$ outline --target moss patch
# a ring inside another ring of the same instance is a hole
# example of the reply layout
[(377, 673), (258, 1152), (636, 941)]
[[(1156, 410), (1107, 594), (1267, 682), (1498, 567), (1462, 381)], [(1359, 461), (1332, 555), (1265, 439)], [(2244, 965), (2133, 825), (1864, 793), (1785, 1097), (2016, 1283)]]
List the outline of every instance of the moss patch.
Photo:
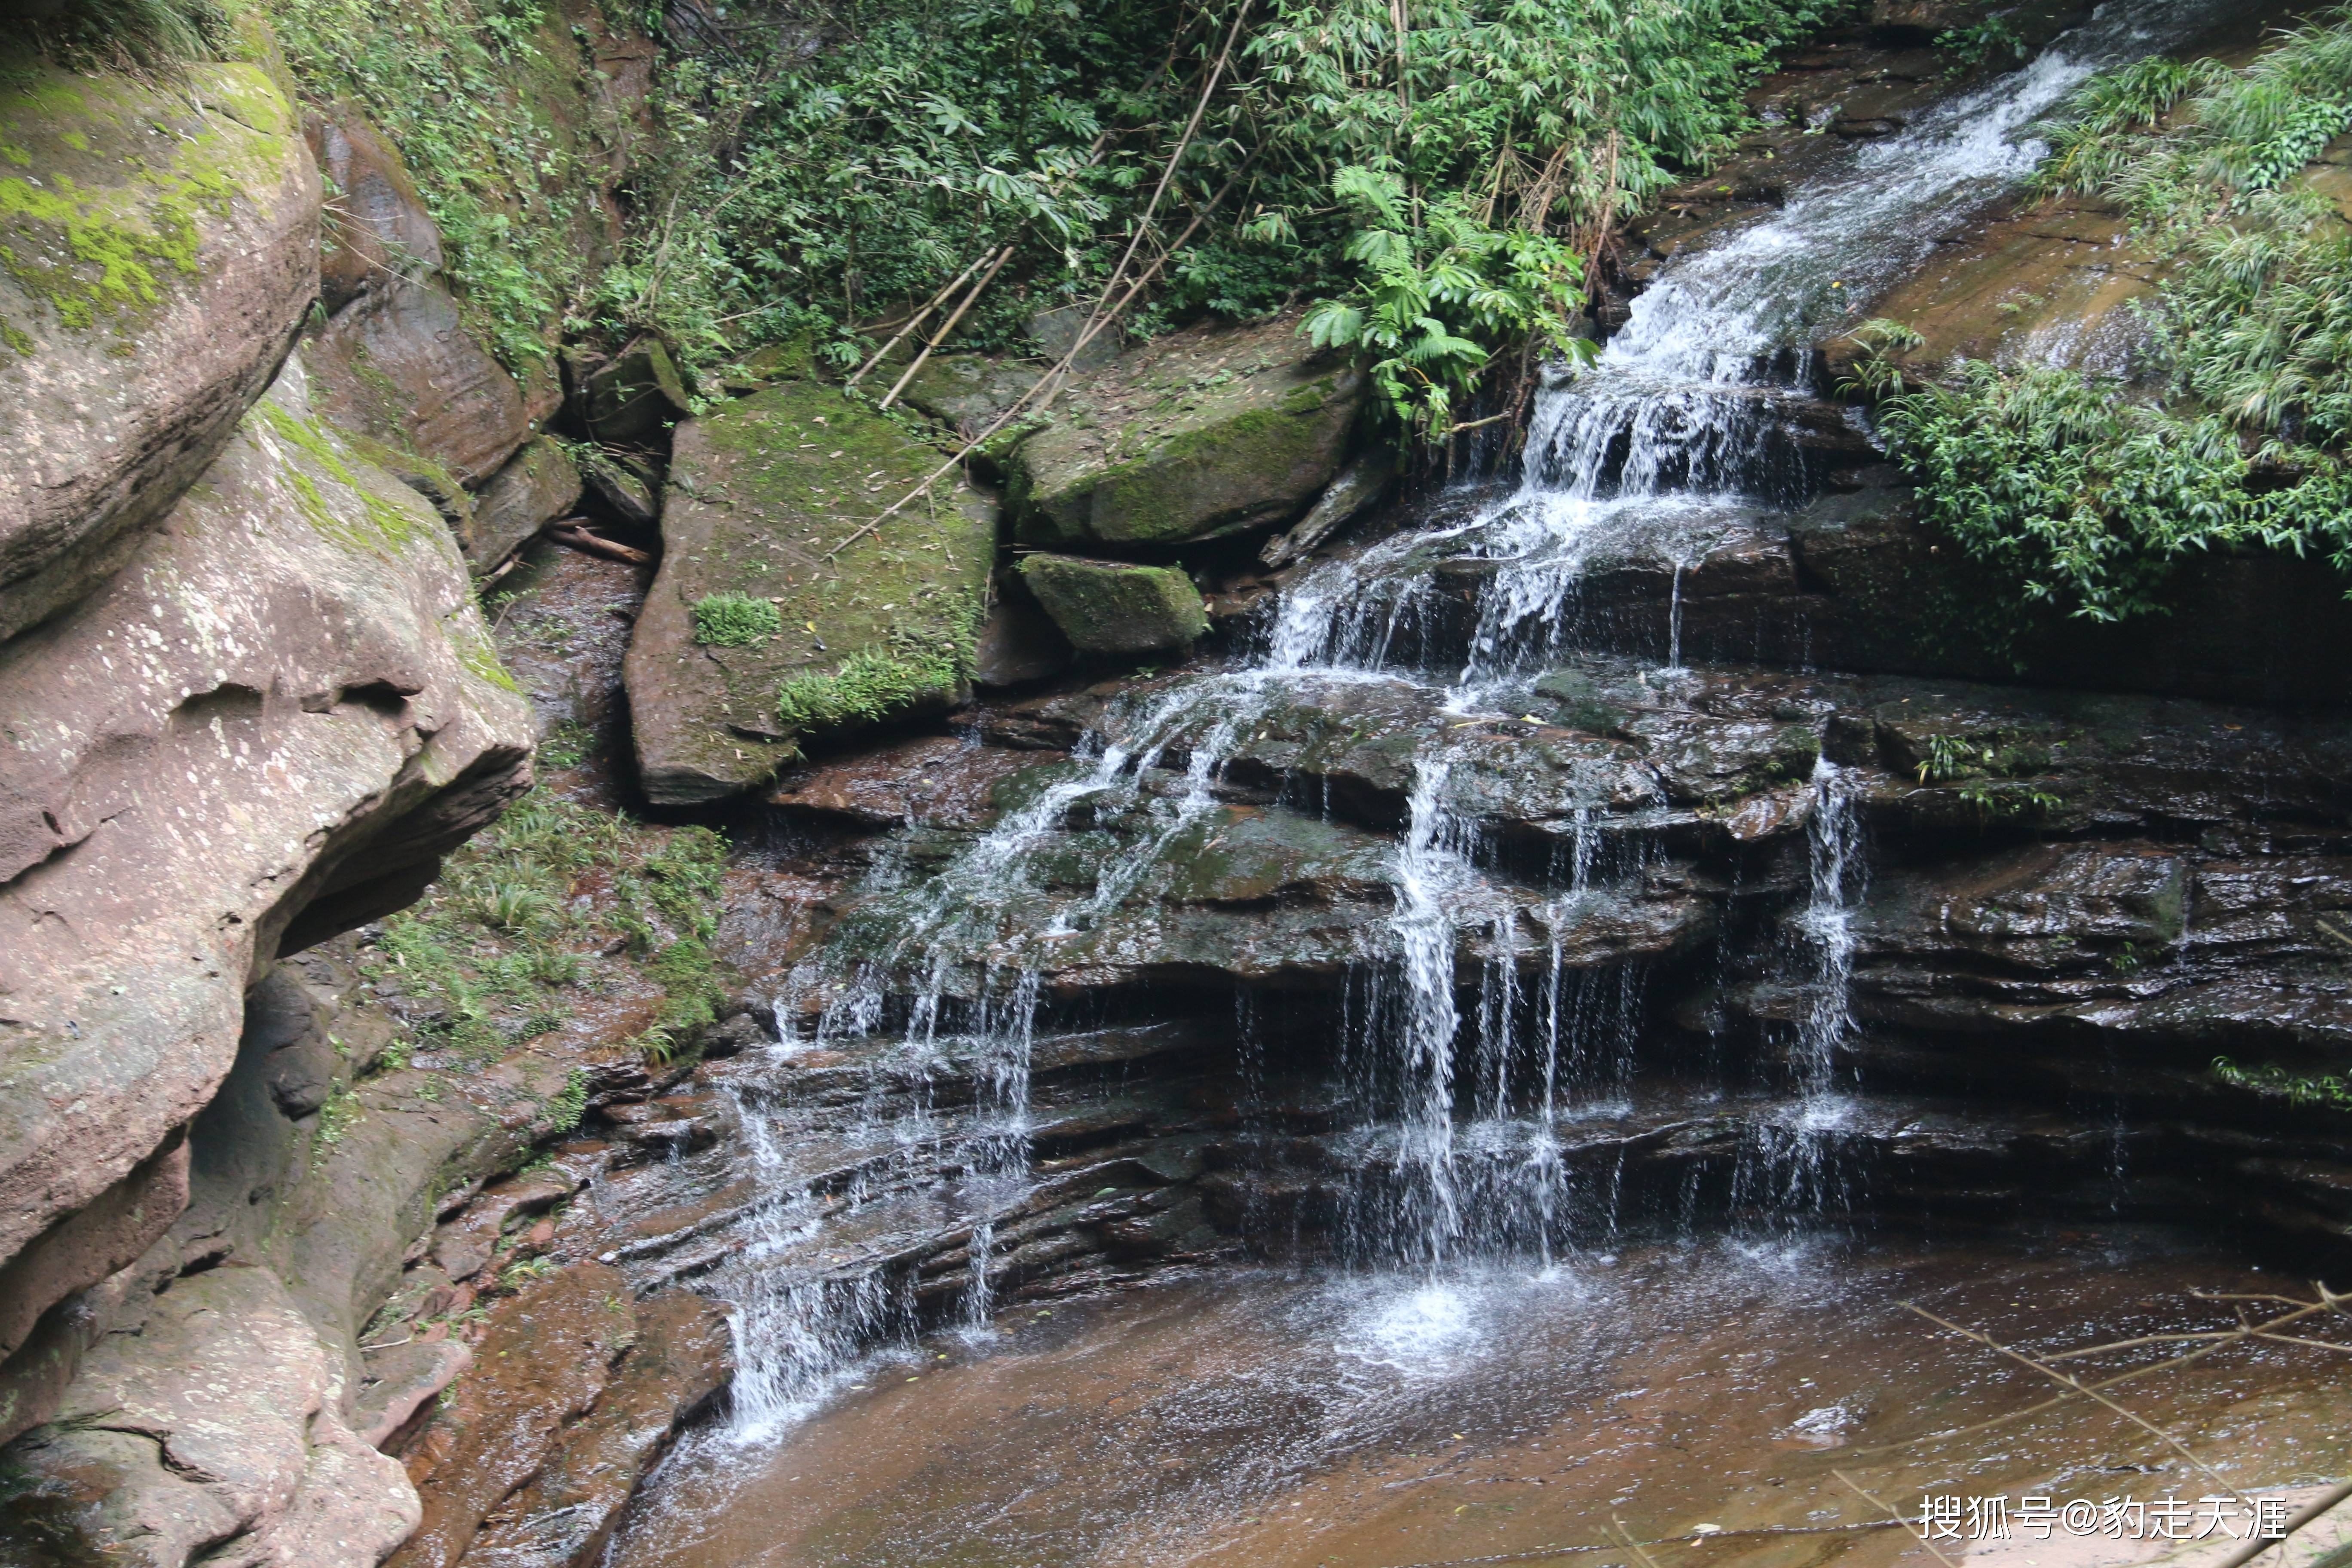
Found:
[(1024, 583), (1075, 647), (1088, 652), (1120, 654), (1182, 649), (1206, 632), (1209, 624), (1202, 597), (1181, 570), (1040, 554), (1024, 559), (1020, 568)]
[(782, 632), (782, 615), (772, 602), (734, 592), (722, 592), (703, 597), (692, 606), (697, 645), (741, 647), (757, 647)]
[[(127, 336), (200, 269), (204, 219), (226, 216), (236, 200), (265, 204), (277, 196), (288, 162), (292, 114), (264, 70), (249, 64), (193, 67), (184, 95), (119, 77), (80, 78), (18, 56), (0, 70), (0, 268), (38, 311), (45, 308), (66, 329), (84, 332), (110, 326)], [(0, 318), (0, 341), (20, 355), (35, 353), (31, 322)]]
[(1360, 397), (1361, 377), (1342, 362), (1318, 359), (1287, 319), (1241, 330), (1195, 330), (1135, 351), (1070, 396), (1057, 421), (1028, 437), (1008, 454), (1008, 502), (1020, 538), (1034, 543), (1171, 544), (1278, 521), (1308, 503), (1338, 469)]
[[(940, 465), (944, 454), (825, 386), (785, 382), (680, 426), (664, 510), (665, 560), (631, 654), (630, 682), (641, 771), (658, 800), (675, 777), (678, 799), (712, 798), (757, 783), (796, 752), (798, 738), (956, 697), (971, 668), (971, 640), (995, 547), (993, 508), (954, 474), (866, 533), (862, 531)], [(775, 629), (732, 643), (707, 640), (714, 616), (699, 607), (720, 599), (736, 605), (725, 618), (747, 629), (769, 622), (741, 601), (770, 606)]]

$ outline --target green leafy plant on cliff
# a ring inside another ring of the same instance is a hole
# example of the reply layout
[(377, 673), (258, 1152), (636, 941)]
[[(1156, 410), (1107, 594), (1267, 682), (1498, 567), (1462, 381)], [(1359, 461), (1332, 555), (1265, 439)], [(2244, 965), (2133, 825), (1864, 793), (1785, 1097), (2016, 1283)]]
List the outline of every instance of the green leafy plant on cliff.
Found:
[(260, 0), (304, 96), (322, 105), (353, 104), (389, 137), (403, 156), (441, 234), (447, 275), (478, 334), (511, 370), (525, 374), (548, 361), (550, 327), (585, 283), (581, 265), (581, 230), (604, 219), (593, 205), (600, 149), (587, 126), (562, 122), (563, 79), (584, 83), (595, 67), (585, 43), (538, 0)]
[(1450, 433), (1454, 402), (1470, 392), (1498, 345), (1534, 335), (1560, 354), (1585, 347), (1567, 335), (1570, 311), (1581, 301), (1582, 259), (1560, 238), (1536, 233), (1489, 228), (1470, 215), (1461, 198), (1450, 195), (1426, 203), (1421, 223), (1412, 223), (1409, 194), (1398, 176), (1349, 165), (1334, 178), (1335, 195), (1352, 208), (1362, 226), (1344, 253), (1363, 270), (1361, 281), (1349, 294), (1319, 303), (1306, 318), (1303, 329), (1318, 346), (1358, 348), (1372, 358), (1370, 375), (1392, 418), (1406, 428), (1438, 437)]
[[(822, 42), (794, 27), (730, 31), (728, 49), (693, 49), (664, 76), (654, 110), (663, 132), (641, 157), (638, 226), (592, 291), (586, 314), (663, 334), (696, 360), (804, 338), (834, 363), (855, 363), (876, 341), (866, 323), (892, 322), (1003, 245), (1012, 257), (957, 325), (962, 345), (1026, 347), (1028, 317), (1041, 306), (1094, 302), (1131, 248), (1139, 268), (1173, 246), (1129, 327), (1145, 332), (1203, 312), (1243, 317), (1325, 297), (1376, 320), (1374, 292), (1414, 286), (1396, 269), (1409, 255), (1439, 331), (1399, 320), (1393, 347), (1366, 344), (1426, 414), (1430, 386), (1454, 390), (1467, 366), (1531, 330), (1550, 337), (1577, 281), (1561, 255), (1589, 258), (1614, 223), (1730, 148), (1748, 120), (1742, 91), (1780, 49), (1843, 6), (1844, 0), (1429, 0), (1401, 9), (1383, 0), (1223, 0), (1213, 6), (1080, 6), (1065, 0), (980, 0), (948, 9), (908, 0), (875, 0), (829, 14)], [(1396, 193), (1393, 212), (1370, 218), (1346, 186), (1372, 179)]]
[(11, 23), (25, 29), (37, 47), (59, 62), (83, 69), (118, 69), (142, 75), (172, 72), (181, 66), (216, 55), (226, 37), (229, 24), (222, 9), (211, 0), (73, 0), (51, 15)]
[(2334, 205), (2297, 178), (2352, 119), (2352, 23), (2341, 14), (2288, 34), (2242, 70), (2152, 58), (2093, 79), (2063, 103), (2048, 132), (2053, 153), (2033, 181), (2041, 195), (2098, 194), (2121, 204), (2133, 218), (2137, 238), (2169, 268), (2149, 317), (2170, 381), (2168, 405), (2139, 400), (2075, 372), (1959, 363), (1941, 384), (1905, 393), (1883, 368), (1864, 392), (1885, 398), (1880, 417), (1894, 454), (1920, 485), (1927, 515), (1974, 557), (2008, 575), (2023, 599), (2101, 621), (2166, 610), (2171, 576), (2183, 560), (2210, 550), (2252, 548), (2324, 557), (2352, 572), (2352, 475), (2344, 459), (2352, 434), (2352, 237)]
[(2246, 1068), (2226, 1056), (2213, 1058), (2210, 1067), (2217, 1079), (2228, 1085), (2281, 1100), (2296, 1108), (2319, 1107), (2352, 1111), (2352, 1082), (2338, 1075), (2294, 1075), (2273, 1064)]

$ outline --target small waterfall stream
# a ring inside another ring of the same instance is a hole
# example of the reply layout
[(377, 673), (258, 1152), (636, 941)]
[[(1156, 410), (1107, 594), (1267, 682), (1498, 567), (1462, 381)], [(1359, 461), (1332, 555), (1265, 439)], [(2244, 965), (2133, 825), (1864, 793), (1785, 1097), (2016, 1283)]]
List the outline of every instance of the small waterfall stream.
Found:
[[(1343, 1144), (1358, 1166), (1339, 1247), (1354, 1262), (1424, 1269), (1498, 1254), (1550, 1265), (1572, 1214), (1613, 1226), (1614, 1192), (1578, 1189), (1559, 1157), (1564, 1123), (1623, 1110), (1643, 1015), (1640, 965), (1598, 971), (1565, 965), (1560, 934), (1645, 871), (1643, 842), (1601, 843), (1592, 801), (1576, 805), (1548, 894), (1530, 906), (1457, 797), (1456, 729), (1523, 711), (1527, 684), (1579, 645), (1579, 581), (1595, 559), (1636, 555), (1671, 566), (1674, 590), (1651, 689), (1671, 701), (1681, 669), (1684, 580), (1717, 548), (1810, 497), (1798, 421), (1823, 416), (1810, 390), (1813, 338), (2024, 171), (2038, 154), (2018, 133), (2093, 69), (2189, 30), (2189, 7), (2116, 3), (2029, 67), (1948, 101), (1901, 135), (1862, 147), (1777, 213), (1669, 263), (1593, 364), (1552, 375), (1538, 399), (1517, 491), (1474, 513), (1406, 531), (1317, 566), (1289, 587), (1255, 658), (1118, 700), (1068, 771), (941, 865), (877, 867), (868, 897), (773, 999), (784, 1058), (866, 1047), (874, 1074), (902, 1089), (824, 1159), (791, 1151), (794, 1108), (743, 1095), (761, 1151), (761, 1243), (727, 1266), (716, 1288), (740, 1304), (737, 1430), (771, 1433), (842, 1377), (860, 1345), (908, 1313), (880, 1284), (891, 1253), (826, 1238), (876, 1231), (892, 1206), (950, 1210), (969, 1237), (957, 1310), (971, 1332), (986, 1331), (995, 1237), (1031, 1185), (1030, 1065), (1042, 1010), (1039, 979), (1163, 876), (1162, 853), (1218, 808), (1224, 765), (1272, 712), (1336, 686), (1408, 686), (1431, 696), (1442, 719), (1413, 756), (1382, 956), (1349, 978), (1340, 1069), (1360, 1120)], [(1857, 801), (1837, 765), (1822, 760), (1810, 780), (1810, 889), (1787, 931), (1793, 981), (1805, 995), (1787, 1056), (1793, 1100), (1738, 1179), (1748, 1205), (1783, 1217), (1837, 1213), (1848, 1196), (1833, 1148), (1844, 1110), (1838, 1073), (1864, 864)], [(1092, 889), (1075, 898), (1048, 887), (1038, 852), (1085, 824), (1113, 821), (1127, 834), (1091, 868)], [(1475, 598), (1465, 657), (1433, 668), (1425, 625), (1469, 584)], [(945, 1165), (959, 1173), (944, 1191), (919, 1173)]]

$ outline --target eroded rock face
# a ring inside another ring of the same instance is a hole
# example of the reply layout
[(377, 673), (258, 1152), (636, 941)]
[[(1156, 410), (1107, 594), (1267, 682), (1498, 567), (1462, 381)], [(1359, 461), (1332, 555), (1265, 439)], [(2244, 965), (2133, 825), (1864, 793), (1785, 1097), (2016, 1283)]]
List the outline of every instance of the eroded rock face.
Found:
[(340, 445), (311, 418), (298, 367), (252, 412), (205, 477), (106, 585), (0, 652), (0, 685), (16, 741), (0, 773), (0, 1251), (12, 1255), (150, 1158), (212, 1098), (236, 1057), (246, 986), (275, 956), (404, 904), (436, 868), (439, 855), (496, 816), (529, 781), (530, 716), (497, 662), (446, 530), (422, 501)]
[(540, 1470), (556, 1444), (562, 1423), (585, 1413), (609, 1384), (613, 1362), (636, 1340), (637, 1325), (627, 1284), (616, 1271), (593, 1263), (578, 1265), (534, 1283), (500, 1306), (477, 1354), (478, 1370), (460, 1384), (457, 1398), (435, 1415), (408, 1448), (408, 1467), (423, 1499), (423, 1523), (390, 1562), (397, 1568), (450, 1568), (465, 1556), (491, 1510)]
[[(261, 68), (245, 64), (195, 65), (187, 94), (120, 76), (81, 77), (18, 53), (12, 43), (0, 102), (0, 139), (13, 149), (0, 187), (0, 640), (58, 611), (125, 563), (143, 532), (206, 467), (277, 371), (316, 291), (320, 181), (286, 101)], [(104, 266), (88, 258), (93, 247), (120, 253)]]
[(1321, 354), (1297, 333), (1294, 317), (1239, 329), (1194, 329), (1161, 339), (1125, 355), (1066, 393), (1052, 424), (1022, 440), (1010, 455), (1006, 501), (1022, 541), (1046, 546), (1088, 543), (1129, 548), (1167, 546), (1268, 526), (1296, 515), (1318, 495), (1340, 468), (1364, 386), (1363, 376), (1342, 357)]
[[(649, 800), (671, 805), (719, 799), (755, 786), (797, 753), (797, 738), (852, 728), (884, 713), (947, 706), (962, 689), (994, 548), (994, 505), (957, 475), (861, 537), (852, 537), (938, 467), (944, 456), (818, 384), (784, 382), (678, 427), (662, 521), (666, 553), (633, 636), (625, 669), (641, 783)], [(774, 605), (778, 629), (738, 646), (697, 641), (696, 604), (731, 592)], [(811, 683), (793, 715), (779, 713), (778, 683), (795, 677)]]
[(157, 1301), (140, 1332), (110, 1335), (88, 1356), (55, 1426), (9, 1450), (12, 1462), (45, 1485), (25, 1504), (60, 1515), (79, 1514), (81, 1538), (109, 1560), (175, 1568), (203, 1551), (205, 1562), (280, 1568), (373, 1564), (417, 1526), (418, 1503), (397, 1461), (363, 1445), (342, 1422), (341, 1370), (273, 1274), (265, 1269), (222, 1268), (180, 1279)]
[(468, 333), (454, 298), (436, 280), (395, 277), (363, 292), (333, 319), (306, 356), (317, 368), (319, 410), (337, 427), (382, 444), (381, 458), (420, 489), (447, 489), (442, 475), (468, 489), (488, 481), (530, 435), (532, 416), (518, 382)]
[(463, 1562), (481, 1568), (593, 1568), (640, 1478), (668, 1447), (681, 1422), (695, 1415), (733, 1373), (733, 1352), (726, 1314), (716, 1303), (688, 1292), (672, 1289), (640, 1302), (635, 1307), (637, 1337), (588, 1417), (567, 1430), (540, 1473), (492, 1513)]

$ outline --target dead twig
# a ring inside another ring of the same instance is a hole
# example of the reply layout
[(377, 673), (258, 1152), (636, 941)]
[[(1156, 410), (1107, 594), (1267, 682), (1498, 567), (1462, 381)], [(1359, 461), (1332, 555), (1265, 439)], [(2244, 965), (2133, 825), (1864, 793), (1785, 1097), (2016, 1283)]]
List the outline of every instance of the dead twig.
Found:
[(1938, 1326), (1973, 1341), (2049, 1378), (2118, 1414), (2170, 1447), (2233, 1500), (2243, 1501), (2241, 1494), (2176, 1436), (2072, 1376), (1977, 1331), (1945, 1320), (1913, 1302), (1901, 1303), (1907, 1310)]
[(577, 527), (557, 525), (546, 529), (546, 536), (555, 542), (580, 552), (634, 565), (649, 565), (653, 558), (648, 552), (613, 542)]
[(2214, 1568), (2239, 1568), (2294, 1534), (2352, 1496), (2352, 1480), (2333, 1488), (2284, 1521), (2278, 1537), (2251, 1541), (2217, 1564)]
[(887, 408), (920, 370), (933, 352), (951, 334), (983, 290), (1013, 255), (1016, 246), (1008, 241), (994, 255), (987, 269), (972, 285), (937, 332), (930, 337), (877, 403), (877, 407)]
[[(2236, 1330), (2216, 1331), (2221, 1337), (2186, 1353), (2079, 1386), (2084, 1393), (2094, 1394), (2199, 1361), (2233, 1344), (2261, 1338), (2281, 1327), (2329, 1310), (2340, 1310), (2348, 1298), (2328, 1291), (2324, 1285), (2315, 1285), (2322, 1298), (2318, 1302), (2272, 1295), (2246, 1296), (2210, 1295), (2191, 1292), (2200, 1299), (2217, 1300), (2263, 1300), (2294, 1304), (2295, 1310), (2259, 1323), (2243, 1323)], [(2070, 1394), (2062, 1394), (2028, 1406), (1966, 1427), (1855, 1451), (1858, 1456), (1885, 1454), (1926, 1440), (1947, 1440), (1977, 1435), (2063, 1405)], [(2135, 1342), (2116, 1342), (2112, 1344), (2091, 1347), (2075, 1354), (2090, 1354), (2123, 1347)]]
[(1633, 1536), (1621, 1518), (1613, 1518), (1612, 1522), (1622, 1541), (1634, 1554), (1645, 1568), (1662, 1568), (1656, 1560)]
[(1948, 1568), (1959, 1568), (1954, 1560), (1938, 1548), (1929, 1537), (1924, 1523), (1915, 1528), (1904, 1518), (1899, 1510), (1870, 1492), (1843, 1469), (1832, 1468), (1832, 1476), (1867, 1501), (1888, 1513), (1893, 1523), (1900, 1525), (1917, 1539), (1921, 1544)]

